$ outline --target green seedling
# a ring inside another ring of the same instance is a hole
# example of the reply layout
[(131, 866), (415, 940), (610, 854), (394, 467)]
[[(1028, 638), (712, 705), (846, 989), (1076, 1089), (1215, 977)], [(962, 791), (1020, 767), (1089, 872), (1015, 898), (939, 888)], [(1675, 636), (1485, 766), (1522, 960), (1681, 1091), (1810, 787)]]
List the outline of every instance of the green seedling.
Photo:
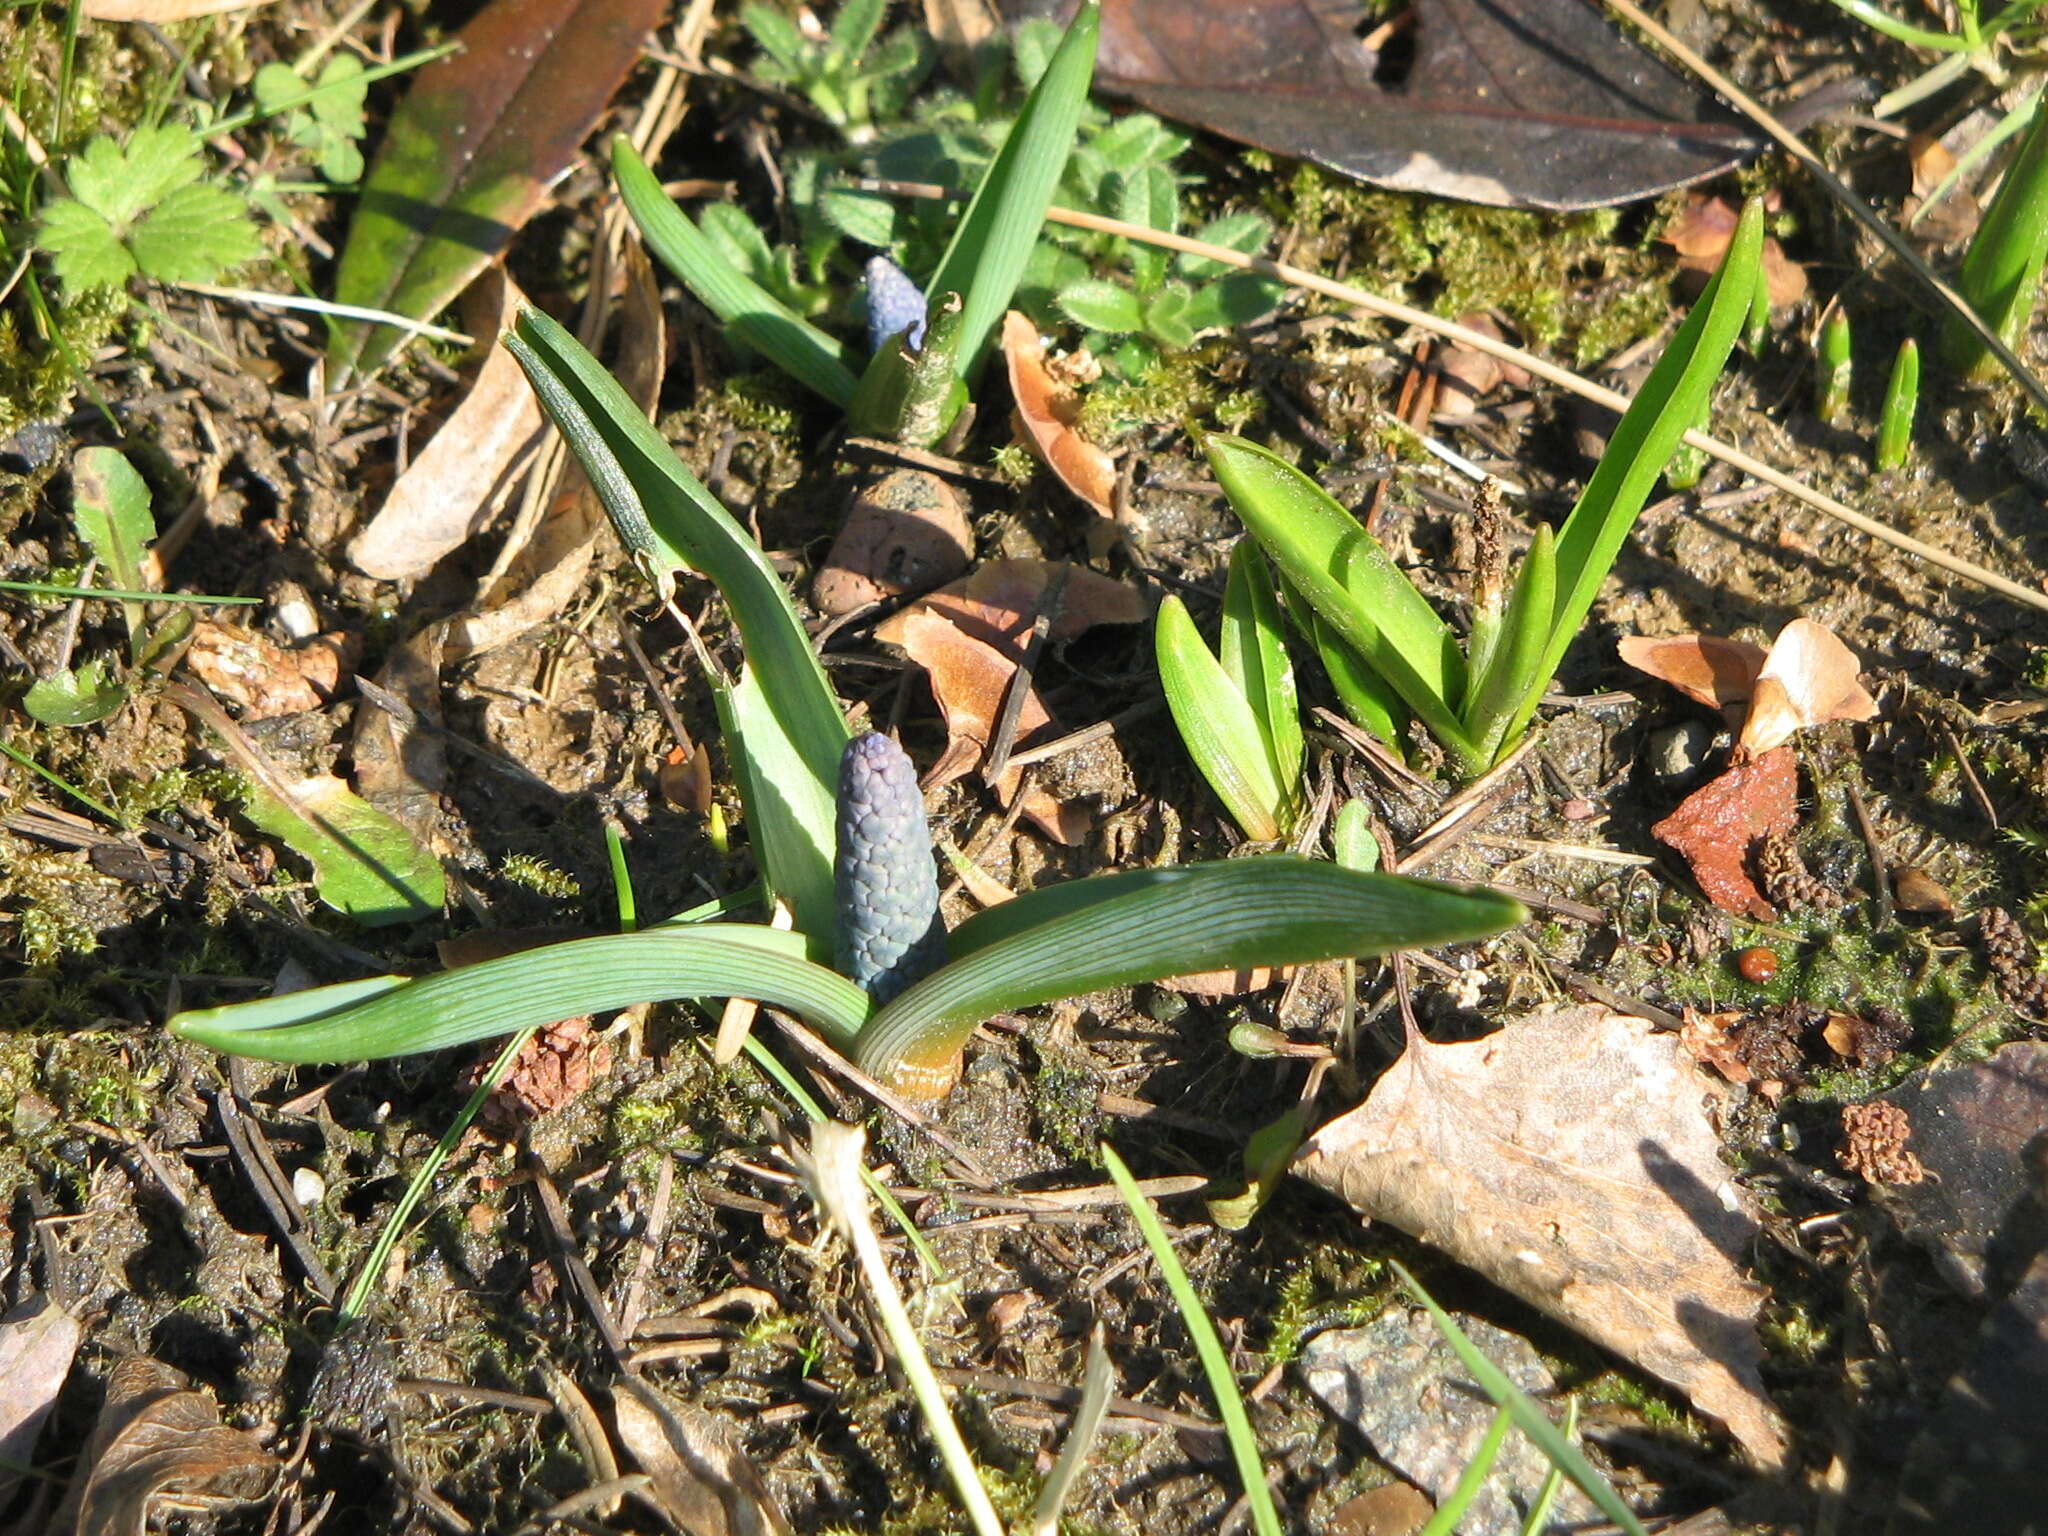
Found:
[(328, 89), (296, 108), (281, 105), (304, 97), (308, 82), (300, 70), (311, 68), (311, 59), (296, 65), (271, 63), (258, 70), (251, 87), (258, 105), (278, 115), (280, 129), (290, 141), (308, 150), (328, 182), (346, 185), (360, 181), (366, 167), (360, 144), (367, 131), (365, 111), (367, 88), (363, 64), (351, 54), (335, 53), (326, 59), (313, 83)]
[(1822, 328), (1817, 351), (1816, 414), (1823, 423), (1834, 424), (1847, 412), (1853, 374), (1853, 338), (1850, 322), (1845, 312), (1838, 309), (1831, 313)]
[(1227, 496), (1290, 590), (1315, 617), (1308, 636), (1332, 667), (1341, 698), (1359, 723), (1397, 749), (1399, 712), (1413, 712), (1442, 746), (1457, 774), (1476, 777), (1517, 745), (1647, 498), (1687, 430), (1705, 418), (1713, 387), (1749, 315), (1761, 274), (1762, 206), (1754, 200), (1746, 207), (1723, 262), (1617, 426), (1594, 474), (1555, 538), (1542, 526), (1511, 585), (1496, 562), (1477, 572), (1469, 637), (1466, 646), (1359, 522), (1298, 469), (1268, 450), (1234, 436), (1211, 435), (1204, 449)]
[[(2013, 164), (2007, 170), (1972, 240), (1956, 282), (1963, 297), (1994, 332), (2009, 345), (2016, 344), (2032, 317), (2044, 262), (2048, 257), (2048, 114), (2036, 110)], [(1978, 336), (1953, 316), (1944, 325), (1941, 348), (1944, 364), (1966, 376), (1981, 379), (1996, 377), (2000, 367)]]
[[(580, 1014), (664, 999), (746, 997), (800, 1014), (870, 1074), (911, 1094), (944, 1092), (971, 1031), (994, 1013), (1204, 968), (1294, 964), (1486, 936), (1522, 919), (1522, 908), (1508, 897), (1278, 855), (1104, 875), (1038, 890), (971, 918), (945, 937), (952, 959), (918, 978), (939, 957), (922, 914), (889, 906), (931, 873), (928, 835), (867, 822), (853, 795), (846, 801), (867, 842), (852, 848), (839, 837), (839, 777), (850, 734), (790, 600), (758, 547), (688, 471), (620, 388), (558, 324), (527, 312), (507, 341), (606, 506), (620, 537), (658, 586), (686, 568), (711, 578), (733, 612), (746, 660), (737, 679), (721, 683), (717, 697), (765, 885), (795, 914), (794, 932), (752, 923), (657, 924), (632, 933), (572, 941), (425, 978), (380, 977), (253, 1003), (179, 1015), (174, 1031), (228, 1052), (292, 1061), (350, 1060), (442, 1048)], [(871, 877), (849, 875), (846, 859), (866, 869), (885, 843), (889, 870)], [(875, 991), (828, 966), (836, 957)]]
[(802, 96), (825, 118), (857, 143), (871, 136), (876, 122), (900, 114), (931, 66), (933, 51), (928, 38), (914, 27), (900, 27), (876, 43), (889, 0), (849, 0), (839, 7), (824, 38), (808, 38), (781, 9), (766, 3), (747, 4), (740, 12), (740, 22), (762, 52), (752, 71), (758, 79)]
[(1917, 342), (1909, 337), (1901, 343), (1888, 382), (1881, 413), (1874, 457), (1878, 471), (1895, 470), (1904, 464), (1910, 452), (1912, 428), (1918, 400), (1920, 364)]
[(1210, 652), (1178, 596), (1169, 596), (1160, 604), (1155, 633), (1157, 663), (1169, 708), (1192, 759), (1247, 837), (1260, 842), (1279, 841), (1291, 832), (1301, 811), (1304, 746), (1292, 667), (1287, 655), (1272, 573), (1256, 541), (1242, 540), (1233, 551), (1225, 595), (1218, 654)]
[(614, 170), (623, 200), (651, 249), (721, 321), (732, 336), (847, 413), (853, 429), (923, 447), (937, 440), (960, 413), (990, 348), (996, 324), (1013, 299), (1070, 154), (1092, 74), (1099, 21), (1097, 5), (1091, 0), (1080, 8), (957, 224), (944, 255), (926, 286), (937, 316), (959, 312), (912, 344), (909, 334), (878, 347), (860, 375), (846, 346), (813, 325), (731, 259), (730, 254), (668, 199), (654, 175), (622, 138), (614, 145)]

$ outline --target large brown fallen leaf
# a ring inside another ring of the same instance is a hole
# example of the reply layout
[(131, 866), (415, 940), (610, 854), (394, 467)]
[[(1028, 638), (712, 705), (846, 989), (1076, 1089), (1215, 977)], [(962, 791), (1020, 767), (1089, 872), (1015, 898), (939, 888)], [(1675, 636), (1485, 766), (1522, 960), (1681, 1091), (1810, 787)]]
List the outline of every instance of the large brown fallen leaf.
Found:
[[(908, 607), (875, 629), (876, 638), (902, 647), (926, 672), (949, 733), (946, 750), (924, 777), (928, 787), (951, 782), (972, 771), (981, 760), (1053, 580), (1062, 566), (1030, 558), (991, 561), (969, 576)], [(1047, 632), (1049, 641), (1072, 639), (1098, 623), (1139, 623), (1146, 615), (1144, 600), (1134, 588), (1091, 571), (1068, 564)], [(1034, 688), (1026, 691), (1015, 737), (1022, 744), (1053, 719)]]
[(510, 326), (526, 299), (502, 269), (492, 269), (471, 286), (463, 304), (465, 323), (480, 339), (477, 369), (463, 399), (391, 488), (378, 512), (348, 546), (348, 559), (361, 573), (380, 580), (408, 580), (421, 576), (480, 529), (509, 496), (511, 472), (538, 440), (543, 424), (538, 402), (514, 356), (496, 340)]
[(1105, 517), (1115, 517), (1117, 470), (1109, 454), (1083, 436), (1077, 426), (1081, 402), (1075, 389), (1048, 370), (1043, 346), (1033, 322), (1015, 310), (1005, 316), (1001, 339), (1015, 406), (1013, 427), (1068, 489)]
[(814, 582), (812, 597), (821, 614), (836, 618), (895, 597), (920, 594), (962, 575), (972, 561), (973, 537), (964, 501), (956, 490), (929, 470), (902, 467), (859, 487), (850, 502), (845, 520)]
[(267, 1496), (280, 1464), (251, 1433), (222, 1425), (216, 1405), (175, 1369), (147, 1357), (129, 1357), (112, 1368), (104, 1402), (66, 1498), (50, 1528), (52, 1536), (144, 1536), (156, 1501), (173, 1497), (252, 1502)]
[[(1159, 113), (1380, 185), (1498, 205), (1572, 209), (1629, 201), (1713, 175), (1754, 152), (1761, 141), (1714, 101), (1624, 37), (1598, 6), (1583, 0), (1422, 0), (1390, 11), (1351, 0), (1104, 0), (1097, 83)], [(1000, 0), (1011, 17), (1047, 9), (1044, 0)], [(1063, 20), (1075, 7), (1067, 2), (1052, 8)]]
[(1797, 767), (1792, 748), (1781, 746), (1755, 759), (1735, 762), (1723, 773), (1691, 794), (1673, 813), (1652, 827), (1652, 834), (1684, 855), (1703, 893), (1721, 908), (1764, 921), (1776, 920), (1777, 912), (1756, 884), (1750, 869), (1750, 856), (1770, 833), (1789, 833), (1796, 824)]
[(1326, 1125), (1305, 1146), (1293, 1170), (1364, 1212), (1412, 1234), (1684, 1392), (1699, 1410), (1720, 1420), (1760, 1464), (1775, 1467), (1784, 1460), (1784, 1438), (1760, 1382), (1755, 1319), (1762, 1295), (1740, 1266), (1759, 1228), (1748, 1197), (1725, 1166), (1707, 1108), (1717, 1090), (1673, 1036), (1603, 1007), (1589, 1006), (1528, 1016), (1479, 1041), (1437, 1046), (1416, 1036), (1359, 1108)]

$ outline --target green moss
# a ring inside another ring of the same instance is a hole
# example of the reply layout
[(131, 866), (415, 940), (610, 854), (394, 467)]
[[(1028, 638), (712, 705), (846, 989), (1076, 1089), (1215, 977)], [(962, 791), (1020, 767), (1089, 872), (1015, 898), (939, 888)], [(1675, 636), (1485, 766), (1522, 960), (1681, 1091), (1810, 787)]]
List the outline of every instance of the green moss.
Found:
[(1512, 318), (1526, 344), (1538, 350), (1564, 349), (1582, 367), (1655, 330), (1671, 312), (1665, 282), (1670, 262), (1647, 248), (1618, 242), (1619, 212), (1609, 209), (1562, 214), (1496, 209), (1359, 186), (1313, 166), (1300, 166), (1270, 211), (1303, 232), (1322, 269), (1346, 268), (1351, 280), (1387, 297), (1414, 303), (1448, 319), (1473, 310), (1496, 310)]

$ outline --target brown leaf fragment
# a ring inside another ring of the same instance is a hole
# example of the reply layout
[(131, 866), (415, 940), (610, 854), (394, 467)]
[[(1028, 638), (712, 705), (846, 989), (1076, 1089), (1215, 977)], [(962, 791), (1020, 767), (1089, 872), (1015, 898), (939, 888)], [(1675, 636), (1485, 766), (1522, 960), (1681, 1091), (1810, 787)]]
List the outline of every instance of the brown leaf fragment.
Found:
[(1672, 814), (1652, 827), (1652, 834), (1684, 855), (1703, 892), (1721, 908), (1767, 922), (1777, 915), (1749, 874), (1749, 853), (1768, 833), (1789, 831), (1796, 822), (1797, 770), (1791, 748), (1781, 746), (1754, 759), (1738, 762), (1689, 796)]
[(922, 594), (963, 574), (972, 560), (973, 538), (962, 498), (954, 488), (930, 471), (905, 467), (861, 486), (853, 497), (845, 520), (813, 585), (813, 601), (823, 614), (835, 618), (894, 597)]
[(1845, 1104), (1841, 1111), (1844, 1140), (1837, 1157), (1843, 1169), (1873, 1184), (1907, 1185), (1921, 1182), (1926, 1176), (1925, 1168), (1908, 1145), (1913, 1128), (1910, 1116), (1898, 1105), (1879, 1100), (1858, 1104)]
[(18, 1478), (15, 1468), (35, 1464), (35, 1449), (41, 1429), (68, 1377), (84, 1331), (75, 1317), (45, 1294), (34, 1293), (0, 1318), (0, 1509), (5, 1509)]
[(229, 11), (255, 8), (272, 0), (83, 0), (79, 13), (89, 19), (104, 21), (138, 21), (164, 25)]
[(439, 668), (444, 626), (438, 623), (426, 627), (392, 650), (375, 681), (383, 693), (412, 712), (409, 719), (368, 701), (357, 712), (351, 742), (352, 779), (357, 793), (372, 806), (399, 821), (423, 844), (433, 845), (440, 821), (440, 796), (448, 782), (447, 749), (433, 728), (441, 723)]
[(1811, 620), (1797, 618), (1780, 630), (1757, 677), (1745, 725), (1738, 740), (1738, 751), (1760, 756), (1788, 741), (1797, 730), (1837, 720), (1864, 721), (1876, 716), (1876, 700), (1860, 685), (1858, 658), (1831, 630)]
[[(482, 1115), (494, 1131), (510, 1133), (568, 1105), (610, 1071), (613, 1060), (610, 1047), (595, 1030), (591, 1017), (581, 1016), (550, 1024), (536, 1031), (518, 1054), (508, 1075), (486, 1102)], [(479, 1059), (462, 1073), (462, 1086), (472, 1091), (489, 1067), (489, 1059)]]
[(1874, 1005), (1864, 1014), (1856, 1015), (1829, 1011), (1823, 1029), (1823, 1040), (1835, 1054), (1864, 1069), (1883, 1066), (1895, 1057), (1900, 1047), (1913, 1037), (1913, 1027), (1903, 1016), (1889, 1008)]
[(1013, 310), (1006, 315), (1001, 340), (1016, 408), (1012, 421), (1018, 436), (1029, 444), (1066, 487), (1106, 518), (1116, 516), (1117, 470), (1111, 456), (1081, 435), (1077, 425), (1081, 405), (1077, 391), (1048, 370), (1044, 347), (1034, 325), (1022, 314)]
[(1413, 1536), (1425, 1526), (1437, 1508), (1428, 1496), (1405, 1482), (1393, 1481), (1367, 1490), (1347, 1500), (1332, 1513), (1326, 1528), (1328, 1536)]
[(1974, 1299), (2001, 1292), (2015, 1281), (2011, 1266), (2048, 1246), (2048, 1205), (2035, 1190), (2048, 1148), (2048, 1042), (2022, 1041), (2007, 1045), (1978, 1063), (1931, 1072), (1919, 1071), (1882, 1097), (1907, 1115), (1913, 1128), (1912, 1151), (1928, 1174), (1922, 1183), (1881, 1191), (1882, 1202), (1906, 1236), (1928, 1248), (1950, 1283)]
[[(1439, 396), (1434, 410), (1437, 415), (1462, 415), (1499, 387), (1527, 388), (1531, 378), (1525, 368), (1459, 343), (1445, 345), (1437, 355), (1435, 366), (1439, 375)], [(1500, 342), (1509, 339), (1496, 319), (1484, 311), (1473, 311), (1460, 315), (1457, 323)]]
[(66, 1498), (50, 1528), (54, 1536), (143, 1536), (160, 1499), (194, 1497), (244, 1503), (264, 1499), (275, 1481), (279, 1463), (250, 1432), (223, 1426), (211, 1397), (191, 1388), (184, 1374), (148, 1357), (129, 1357), (112, 1368), (105, 1399)]
[(322, 708), (334, 695), (361, 646), (358, 634), (334, 632), (318, 635), (295, 649), (282, 646), (261, 632), (236, 623), (208, 619), (196, 624), (183, 664), (219, 698), (238, 707), (243, 721), (268, 719)]
[(618, 1441), (652, 1481), (651, 1491), (674, 1527), (697, 1536), (789, 1536), (790, 1528), (761, 1475), (744, 1452), (738, 1435), (728, 1419), (678, 1399), (645, 1382), (626, 1376), (612, 1388)]
[(1760, 1228), (1748, 1197), (1726, 1168), (1707, 1108), (1715, 1089), (1675, 1038), (1608, 1008), (1589, 1006), (1527, 1016), (1478, 1041), (1438, 1046), (1416, 1038), (1361, 1106), (1322, 1128), (1305, 1147), (1293, 1170), (1374, 1218), (1400, 1227), (1683, 1391), (1698, 1409), (1719, 1419), (1759, 1463), (1777, 1467), (1785, 1456), (1782, 1433), (1761, 1386), (1755, 1319), (1763, 1292), (1738, 1267)]
[[(1027, 558), (990, 561), (971, 575), (924, 598), (876, 628), (876, 638), (903, 648), (926, 671), (948, 731), (947, 748), (923, 779), (928, 789), (965, 776), (981, 761), (1011, 681), (1024, 656), (1037, 617), (1059, 565)], [(1069, 639), (1100, 623), (1137, 623), (1146, 616), (1144, 600), (1134, 588), (1083, 568), (1068, 566), (1047, 633), (1050, 641)], [(1027, 691), (1018, 720), (1017, 743), (1025, 743), (1053, 719), (1034, 688)]]
[(1895, 868), (1891, 873), (1895, 906), (1902, 911), (1918, 915), (1952, 917), (1956, 910), (1954, 899), (1943, 885), (1937, 881), (1925, 870), (1917, 866), (1906, 865)]
[[(1690, 194), (1681, 210), (1661, 238), (1678, 253), (1680, 269), (1702, 282), (1718, 267), (1739, 221), (1740, 210), (1735, 203), (1724, 197), (1694, 192)], [(1762, 256), (1770, 308), (1781, 309), (1804, 299), (1809, 285), (1802, 265), (1789, 259), (1776, 237), (1766, 236)]]
[(1921, 239), (1936, 244), (1949, 244), (1968, 239), (1977, 229), (1982, 215), (1979, 203), (1967, 188), (1969, 177), (1960, 178), (1928, 213), (1919, 212), (1928, 198), (1956, 167), (1956, 158), (1940, 137), (1924, 132), (1909, 137), (1905, 145), (1911, 169), (1911, 193), (1902, 203), (1902, 216), (1912, 222), (1912, 232)]
[(1629, 637), (1620, 640), (1618, 650), (1622, 662), (1674, 687), (1692, 699), (1713, 708), (1723, 709), (1747, 703), (1768, 653), (1763, 647), (1747, 642), (1695, 634), (1663, 638)]
[(484, 272), (465, 295), (464, 318), (471, 333), (479, 337), (473, 376), (460, 402), (392, 486), (374, 517), (348, 545), (347, 558), (363, 574), (381, 580), (409, 580), (423, 575), (482, 528), (510, 495), (513, 470), (537, 443), (544, 423), (538, 402), (513, 354), (497, 342), (527, 301), (501, 267)]

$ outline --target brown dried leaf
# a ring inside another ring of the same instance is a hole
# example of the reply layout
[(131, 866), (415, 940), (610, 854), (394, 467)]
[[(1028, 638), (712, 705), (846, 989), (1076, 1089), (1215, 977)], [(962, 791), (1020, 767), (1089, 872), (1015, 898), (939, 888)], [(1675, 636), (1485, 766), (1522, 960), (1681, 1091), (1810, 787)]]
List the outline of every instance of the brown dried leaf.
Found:
[[(446, 658), (452, 662), (502, 647), (563, 610), (582, 584), (607, 519), (598, 498), (573, 458), (565, 463), (559, 483), (537, 527), (472, 612), (450, 623)], [(636, 240), (627, 242), (622, 251), (624, 286), (618, 330), (619, 350), (610, 367), (621, 386), (652, 420), (665, 373), (667, 343), (658, 287), (645, 247)]]
[(113, 1368), (104, 1402), (70, 1490), (51, 1527), (53, 1536), (144, 1536), (156, 1500), (171, 1495), (254, 1503), (267, 1495), (279, 1470), (277, 1461), (250, 1432), (223, 1426), (211, 1397), (191, 1387), (183, 1373), (147, 1357), (128, 1357)]
[(1875, 717), (1877, 703), (1858, 681), (1859, 663), (1853, 652), (1828, 628), (1812, 620), (1796, 619), (1780, 630), (1757, 677), (1747, 718), (1737, 744), (1739, 754), (1762, 755), (1787, 742), (1797, 730), (1837, 720), (1864, 721)]
[(137, 21), (163, 25), (234, 10), (253, 9), (272, 0), (83, 0), (79, 12), (89, 19), (113, 22)]
[(1732, 1180), (1706, 1107), (1716, 1090), (1674, 1037), (1606, 1008), (1590, 1006), (1526, 1016), (1483, 1040), (1439, 1046), (1417, 1038), (1357, 1109), (1325, 1126), (1305, 1147), (1293, 1170), (1374, 1218), (1398, 1226), (1685, 1392), (1698, 1409), (1721, 1420), (1760, 1464), (1780, 1465), (1785, 1444), (1758, 1375), (1762, 1351), (1753, 1327), (1762, 1293), (1738, 1267), (1759, 1226), (1746, 1193)]
[(1768, 654), (1764, 648), (1751, 643), (1695, 634), (1664, 638), (1628, 637), (1619, 642), (1619, 657), (1626, 664), (1672, 686), (1694, 700), (1717, 709), (1747, 703)]
[(1083, 437), (1076, 426), (1081, 404), (1076, 391), (1048, 372), (1043, 345), (1034, 325), (1020, 312), (1007, 313), (1001, 335), (1015, 407), (1013, 426), (1067, 488), (1107, 518), (1116, 516), (1117, 470), (1108, 453)]
[[(1704, 281), (1718, 266), (1739, 220), (1739, 208), (1727, 198), (1693, 192), (1661, 238), (1678, 252), (1680, 269)], [(1777, 310), (1804, 299), (1809, 285), (1802, 266), (1788, 258), (1776, 237), (1766, 237), (1763, 246), (1763, 261), (1770, 307)]]
[[(902, 647), (927, 673), (948, 730), (948, 747), (924, 778), (929, 788), (963, 777), (981, 761), (1010, 684), (1024, 655), (1040, 607), (1059, 565), (1039, 560), (1011, 559), (989, 562), (968, 577), (934, 593), (876, 627), (876, 638)], [(1146, 616), (1144, 600), (1134, 588), (1082, 568), (1068, 565), (1048, 639), (1071, 639), (1098, 623), (1137, 623)], [(1017, 741), (1023, 743), (1052, 720), (1034, 687), (1026, 693), (1018, 720)]]
[(1919, 211), (1927, 198), (1955, 168), (1956, 158), (1938, 136), (1919, 132), (1905, 142), (1911, 170), (1911, 195), (1903, 202), (1902, 215), (1914, 221), (1913, 232), (1922, 239), (1941, 245), (1965, 240), (1975, 232), (1981, 220), (1981, 207), (1967, 187), (1969, 177), (1960, 178), (1932, 211), (1922, 216)]
[(835, 618), (893, 597), (920, 594), (960, 576), (969, 567), (974, 542), (961, 495), (951, 486), (927, 469), (899, 469), (857, 490), (838, 535), (813, 585), (813, 599), (820, 612)]
[(209, 619), (196, 624), (183, 664), (220, 699), (238, 706), (243, 721), (254, 721), (319, 709), (334, 695), (360, 647), (359, 635), (335, 632), (316, 636), (300, 647), (287, 649), (260, 632), (236, 623)]
[(33, 1465), (35, 1446), (43, 1425), (67, 1379), (84, 1330), (70, 1312), (41, 1293), (34, 1293), (0, 1319), (0, 1509), (5, 1509), (17, 1480), (16, 1467)]
[(544, 423), (538, 402), (514, 356), (496, 342), (527, 301), (501, 267), (484, 272), (465, 296), (464, 317), (471, 333), (480, 337), (476, 372), (460, 403), (392, 486), (379, 510), (348, 545), (347, 558), (361, 573), (380, 580), (409, 580), (422, 575), (484, 527), (512, 492), (512, 472), (538, 440)]
[(1797, 773), (1793, 752), (1784, 746), (1756, 758), (1737, 762), (1689, 796), (1672, 814), (1652, 827), (1652, 833), (1686, 858), (1704, 894), (1725, 910), (1767, 921), (1777, 915), (1749, 873), (1749, 854), (1770, 832), (1789, 832), (1796, 822)]
[(403, 824), (421, 843), (432, 846), (439, 828), (441, 792), (448, 784), (447, 754), (441, 738), (431, 727), (440, 725), (439, 663), (445, 626), (431, 624), (392, 650), (376, 680), (377, 686), (414, 712), (410, 721), (367, 700), (357, 713), (351, 744), (352, 780), (357, 793), (368, 803)]
[(652, 1481), (651, 1492), (676, 1528), (701, 1536), (789, 1536), (790, 1528), (761, 1475), (742, 1450), (737, 1434), (726, 1419), (675, 1398), (640, 1380), (625, 1376), (612, 1389), (618, 1441)]

